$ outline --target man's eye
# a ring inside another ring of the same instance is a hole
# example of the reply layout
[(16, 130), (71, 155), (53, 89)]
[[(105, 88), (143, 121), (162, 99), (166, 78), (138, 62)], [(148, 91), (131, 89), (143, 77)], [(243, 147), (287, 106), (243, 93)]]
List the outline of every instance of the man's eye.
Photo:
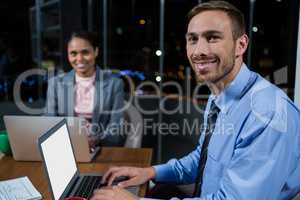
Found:
[(208, 36), (207, 38), (208, 42), (214, 42), (218, 40), (220, 38), (217, 36), (211, 35), (213, 36)]
[(198, 39), (199, 38), (195, 37), (191, 36), (192, 37), (188, 37), (188, 39), (187, 39), (189, 43), (196, 43)]
[(75, 52), (71, 52), (70, 55), (74, 57), (75, 55), (76, 57), (76, 53)]

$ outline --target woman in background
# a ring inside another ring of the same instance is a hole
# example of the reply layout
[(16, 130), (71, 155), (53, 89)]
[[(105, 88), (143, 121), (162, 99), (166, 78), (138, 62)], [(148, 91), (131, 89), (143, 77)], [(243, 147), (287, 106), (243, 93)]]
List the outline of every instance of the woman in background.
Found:
[(46, 108), (46, 114), (54, 116), (76, 116), (85, 118), (89, 122), (88, 126), (89, 130), (88, 140), (91, 148), (99, 145), (104, 146), (122, 146), (125, 138), (120, 133), (121, 122), (123, 117), (122, 109), (124, 104), (124, 100), (123, 81), (112, 76), (111, 72), (102, 70), (96, 65), (96, 61), (99, 51), (96, 38), (94, 34), (89, 32), (74, 32), (69, 39), (67, 44), (68, 60), (73, 69), (66, 74), (57, 76), (49, 80), (48, 85)]

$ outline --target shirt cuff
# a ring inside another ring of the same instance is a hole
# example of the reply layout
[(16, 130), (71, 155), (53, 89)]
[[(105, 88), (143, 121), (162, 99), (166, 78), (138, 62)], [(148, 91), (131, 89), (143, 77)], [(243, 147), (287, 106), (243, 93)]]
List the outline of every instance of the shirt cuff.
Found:
[(169, 179), (174, 179), (174, 175), (172, 169), (172, 167), (167, 163), (165, 164), (157, 165), (153, 166), (153, 167), (155, 171), (155, 176), (154, 181), (157, 182), (167, 182), (171, 180)]

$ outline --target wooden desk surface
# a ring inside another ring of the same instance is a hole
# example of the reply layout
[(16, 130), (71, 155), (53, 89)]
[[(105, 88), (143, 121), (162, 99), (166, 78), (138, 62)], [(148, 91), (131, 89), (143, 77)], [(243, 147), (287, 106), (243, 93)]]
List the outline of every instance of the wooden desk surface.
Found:
[[(145, 167), (151, 165), (152, 149), (147, 148), (133, 149), (128, 148), (124, 148), (104, 147), (93, 163), (78, 163), (78, 167), (81, 172), (96, 172), (103, 173), (111, 166), (128, 166)], [(42, 163), (43, 162), (18, 162), (14, 160), (11, 156), (4, 156), (0, 161), (0, 180), (4, 180), (21, 177), (22, 176), (28, 176), (33, 184), (42, 195), (44, 199), (51, 199), (48, 184)], [(146, 184), (141, 187), (141, 189), (139, 192), (139, 196), (144, 196), (146, 192)]]

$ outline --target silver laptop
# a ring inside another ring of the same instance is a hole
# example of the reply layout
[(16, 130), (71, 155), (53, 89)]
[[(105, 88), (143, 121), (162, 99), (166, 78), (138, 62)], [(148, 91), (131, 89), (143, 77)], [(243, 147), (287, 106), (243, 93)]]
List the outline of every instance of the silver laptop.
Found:
[[(83, 197), (89, 199), (92, 195), (94, 190), (101, 187), (106, 185), (101, 184), (101, 178), (100, 174), (92, 173), (86, 174), (80, 173), (78, 169), (76, 164), (71, 141), (65, 119), (64, 119), (56, 125), (38, 139), (39, 148), (44, 162), (45, 170), (49, 183), (52, 199), (57, 200), (63, 199), (67, 197)], [(128, 190), (137, 195), (138, 187), (132, 187)], [(126, 179), (123, 177), (116, 181), (112, 184), (115, 184)]]
[(60, 121), (65, 118), (70, 132), (72, 144), (74, 145), (74, 150), (76, 161), (81, 162), (89, 162), (95, 157), (98, 152), (100, 148), (96, 148), (92, 153), (89, 147), (87, 137), (86, 138), (87, 132), (86, 126), (87, 121), (84, 119), (76, 117), (61, 117), (39, 116), (23, 116), (5, 115), (4, 120), (5, 124), (8, 135), (11, 148), (14, 159), (18, 161), (41, 161), (41, 157), (37, 147), (37, 141), (40, 136), (51, 128)]

